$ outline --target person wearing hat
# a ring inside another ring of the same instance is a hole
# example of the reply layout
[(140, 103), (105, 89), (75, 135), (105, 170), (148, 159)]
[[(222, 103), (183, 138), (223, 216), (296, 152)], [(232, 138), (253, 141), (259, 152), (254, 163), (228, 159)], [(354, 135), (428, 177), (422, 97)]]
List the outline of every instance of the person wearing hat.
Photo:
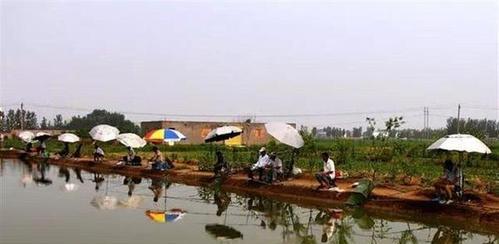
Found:
[(157, 170), (164, 171), (173, 168), (173, 163), (168, 159), (165, 160), (165, 159), (157, 146), (154, 146), (152, 149), (153, 153), (154, 153), (152, 158), (149, 160), (151, 164), (151, 169), (153, 170)]
[(265, 168), (269, 165), (270, 161), (270, 160), (265, 147), (262, 147), (259, 151), (259, 158), (257, 162), (249, 169), (248, 173), (248, 177), (252, 180), (254, 179), (254, 173), (257, 172), (259, 176), (259, 180), (262, 181), (263, 179), (263, 175)]

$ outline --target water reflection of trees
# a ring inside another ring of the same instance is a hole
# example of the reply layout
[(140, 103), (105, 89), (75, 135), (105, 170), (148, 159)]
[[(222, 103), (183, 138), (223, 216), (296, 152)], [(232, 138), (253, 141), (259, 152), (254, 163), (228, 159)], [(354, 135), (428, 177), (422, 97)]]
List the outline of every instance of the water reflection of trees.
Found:
[[(430, 243), (460, 243), (464, 241), (473, 241), (473, 233), (458, 230), (448, 227), (434, 227), (411, 223), (399, 223), (395, 225), (388, 220), (372, 218), (361, 209), (345, 209), (341, 215), (330, 209), (306, 209), (290, 204), (255, 196), (241, 197), (224, 192), (220, 189), (216, 190), (212, 188), (198, 188), (199, 196), (206, 202), (217, 204), (217, 215), (226, 211), (229, 205), (239, 206), (247, 211), (247, 216), (255, 222), (260, 228), (280, 232), (283, 243), (317, 243), (322, 242), (336, 244), (354, 243), (361, 239), (363, 243), (382, 243), (391, 242), (403, 244)], [(489, 234), (487, 243), (497, 243), (497, 237)], [(220, 196), (228, 197), (232, 200), (219, 201)], [(326, 232), (327, 228), (333, 229), (332, 235), (328, 236)], [(424, 237), (423, 231), (428, 231), (428, 236)]]
[[(477, 238), (473, 233), (442, 226), (427, 226), (411, 223), (399, 223), (395, 225), (390, 221), (372, 218), (360, 209), (346, 210), (340, 218), (328, 209), (305, 209), (292, 204), (276, 201), (262, 197), (250, 196), (241, 196), (223, 191), (220, 184), (207, 188), (198, 188), (199, 197), (205, 202), (217, 205), (216, 215), (223, 215), (231, 206), (244, 210), (248, 220), (260, 228), (279, 233), (283, 242), (288, 243), (317, 243), (322, 242), (326, 223), (331, 224), (331, 218), (335, 219), (332, 235), (327, 238), (327, 243), (350, 243), (362, 241), (362, 243), (383, 243), (387, 242), (410, 243), (445, 243), (476, 242)], [(45, 162), (23, 162), (23, 174), (33, 175), (34, 180), (51, 182), (48, 172), (50, 165)], [(78, 180), (83, 183), (83, 179), (80, 170), (69, 168), (60, 168), (55, 166), (61, 176), (61, 181), (68, 181), (68, 170), (73, 170)], [(94, 171), (92, 179), (85, 181), (86, 184), (95, 184), (97, 189), (104, 180), (104, 176)], [(484, 243), (498, 243), (498, 237), (494, 235), (486, 235), (481, 237), (485, 238)], [(129, 192), (133, 192), (134, 187), (129, 180), (124, 180), (127, 184)]]

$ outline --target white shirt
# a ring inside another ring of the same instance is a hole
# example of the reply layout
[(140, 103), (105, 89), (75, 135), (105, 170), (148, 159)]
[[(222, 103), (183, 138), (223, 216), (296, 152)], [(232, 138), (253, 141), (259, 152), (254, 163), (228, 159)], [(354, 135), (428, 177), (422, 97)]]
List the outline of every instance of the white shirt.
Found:
[(259, 159), (252, 167), (252, 169), (262, 168), (268, 165), (270, 162), (269, 156), (266, 153), (264, 156), (260, 155), (259, 158)]
[(103, 156), (104, 156), (104, 150), (103, 152), (102, 148), (99, 147), (95, 149), (94, 152), (95, 153), (99, 154)]
[(335, 178), (335, 166), (333, 160), (329, 159), (328, 158), (327, 162), (323, 162), (323, 168), (324, 172), (333, 172), (328, 175), (333, 179)]
[(276, 171), (282, 173), (283, 172), (282, 165), (282, 160), (280, 158), (276, 157), (275, 160), (270, 160), (273, 168), (275, 168), (273, 169), (280, 168)]

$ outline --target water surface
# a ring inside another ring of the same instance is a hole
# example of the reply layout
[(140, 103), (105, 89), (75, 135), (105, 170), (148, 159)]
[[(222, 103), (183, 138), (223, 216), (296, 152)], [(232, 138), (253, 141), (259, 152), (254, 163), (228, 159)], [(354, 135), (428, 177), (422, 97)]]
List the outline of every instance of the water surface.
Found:
[[(1, 160), (0, 190), (1, 197), (0, 222), (0, 243), (134, 243), (215, 243), (219, 242), (252, 243), (353, 243), (498, 243), (498, 236), (473, 233), (447, 226), (428, 226), (423, 224), (399, 222), (370, 217), (360, 210), (342, 212), (335, 209), (312, 209), (258, 197), (240, 196), (214, 189), (195, 187), (171, 183), (166, 180), (134, 179), (118, 175), (103, 175), (45, 164), (30, 164), (15, 160)], [(183, 215), (179, 214), (180, 210), (185, 211)], [(169, 214), (161, 218), (165, 212)]]

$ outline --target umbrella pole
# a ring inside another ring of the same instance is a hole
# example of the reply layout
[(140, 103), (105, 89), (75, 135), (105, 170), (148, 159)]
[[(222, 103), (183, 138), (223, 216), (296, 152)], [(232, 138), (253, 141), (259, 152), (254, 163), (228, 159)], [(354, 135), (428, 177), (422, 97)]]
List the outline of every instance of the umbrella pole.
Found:
[(461, 200), (464, 193), (464, 171), (463, 156), (463, 152), (459, 152), (459, 161), (458, 174), (458, 178), (459, 182), (458, 184), (460, 188), (458, 194), (460, 195), (458, 196)]

